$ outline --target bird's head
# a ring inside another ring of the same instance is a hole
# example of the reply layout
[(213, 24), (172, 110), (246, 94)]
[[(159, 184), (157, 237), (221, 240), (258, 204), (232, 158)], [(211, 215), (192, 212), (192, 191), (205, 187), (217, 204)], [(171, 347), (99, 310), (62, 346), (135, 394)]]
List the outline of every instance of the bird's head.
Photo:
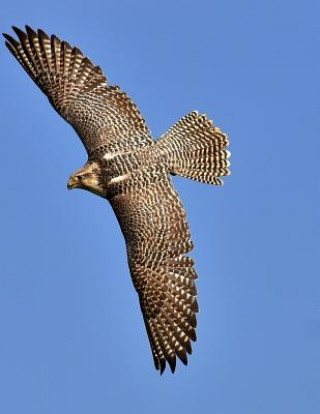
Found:
[(91, 192), (102, 197), (106, 197), (106, 190), (103, 186), (101, 180), (100, 170), (100, 166), (96, 163), (89, 162), (82, 168), (78, 170), (71, 175), (67, 184), (67, 189), (72, 189), (77, 188), (86, 190)]

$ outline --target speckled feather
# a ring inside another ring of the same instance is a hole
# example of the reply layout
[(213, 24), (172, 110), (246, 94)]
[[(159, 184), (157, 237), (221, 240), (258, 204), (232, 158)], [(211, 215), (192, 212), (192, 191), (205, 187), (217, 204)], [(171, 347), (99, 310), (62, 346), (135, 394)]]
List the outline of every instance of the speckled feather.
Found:
[(107, 86), (107, 80), (100, 67), (93, 65), (89, 59), (83, 56), (82, 52), (76, 47), (71, 47), (66, 41), (60, 41), (55, 35), (48, 37), (42, 30), (34, 31), (26, 25), (26, 33), (15, 27), (13, 28), (19, 38), (20, 43), (7, 34), (3, 34), (7, 40), (6, 45), (34, 81), (47, 96), (52, 105), (63, 118), (72, 125), (81, 139), (90, 157), (99, 147), (104, 147), (104, 151), (115, 143), (118, 149), (127, 150), (152, 145), (153, 141), (144, 119), (131, 99), (117, 86)]
[(128, 180), (118, 183), (111, 188), (110, 201), (119, 222), (126, 240), (129, 264), (135, 287), (139, 295), (141, 307), (143, 312), (156, 367), (163, 371), (167, 361), (174, 372), (177, 355), (186, 365), (187, 361), (187, 353), (191, 353), (190, 340), (195, 340), (196, 314), (198, 307), (196, 299), (196, 289), (194, 281), (197, 277), (193, 267), (193, 260), (185, 256), (193, 247), (184, 209), (166, 171), (165, 167), (157, 166), (150, 166), (132, 174)]
[(50, 38), (42, 30), (34, 31), (26, 25), (26, 33), (15, 27), (19, 42), (5, 33), (6, 45), (33, 80), (47, 96), (56, 111), (76, 130), (88, 153), (88, 167), (98, 170), (99, 183), (103, 196), (109, 200), (117, 217), (126, 242), (130, 271), (138, 296), (156, 368), (163, 374), (167, 364), (175, 371), (177, 357), (186, 365), (188, 361), (187, 355), (192, 353), (191, 341), (196, 341), (196, 316), (198, 309), (195, 281), (197, 277), (193, 260), (187, 255), (193, 248), (185, 211), (170, 178), (170, 174), (177, 174), (199, 181), (218, 185), (223, 183), (219, 177), (230, 174), (229, 165), (228, 138), (204, 115), (192, 112), (180, 120), (156, 142), (152, 138), (144, 120), (137, 107), (128, 96), (117, 87), (108, 85), (107, 79), (100, 68), (92, 63), (79, 49), (59, 40), (54, 34)]

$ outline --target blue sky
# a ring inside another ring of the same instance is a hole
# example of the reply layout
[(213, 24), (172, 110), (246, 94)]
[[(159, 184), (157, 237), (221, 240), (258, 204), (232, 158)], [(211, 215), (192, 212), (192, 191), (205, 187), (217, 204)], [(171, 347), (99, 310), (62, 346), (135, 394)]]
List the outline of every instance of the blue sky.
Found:
[(154, 369), (136, 296), (128, 272), (124, 242), (112, 211), (105, 201), (86, 192), (66, 190), (68, 175), (86, 162), (85, 152), (75, 133), (52, 109), (46, 99), (2, 45), (1, 50), (1, 165), (0, 315), (0, 412), (8, 414), (75, 414), (117, 412), (161, 413), (268, 414), (311, 414), (319, 412), (319, 283), (316, 277), (318, 193), (318, 147), (319, 125), (316, 121), (316, 111), (319, 107), (319, 11), (315, 1), (176, 1), (91, 1), (82, 5), (73, 0), (52, 4), (31, 0), (27, 2), (4, 2), (0, 19), (2, 32), (11, 32), (10, 26), (27, 24), (56, 34), (82, 49), (93, 61), (102, 66), (112, 84), (119, 84), (137, 102), (156, 138), (182, 116), (194, 109), (205, 112), (230, 136), (233, 174), (221, 189), (175, 177), (174, 181), (184, 202), (196, 247), (193, 253), (200, 278), (198, 283), (200, 307), (198, 337), (188, 368), (180, 364), (174, 376), (167, 372), (160, 378)]

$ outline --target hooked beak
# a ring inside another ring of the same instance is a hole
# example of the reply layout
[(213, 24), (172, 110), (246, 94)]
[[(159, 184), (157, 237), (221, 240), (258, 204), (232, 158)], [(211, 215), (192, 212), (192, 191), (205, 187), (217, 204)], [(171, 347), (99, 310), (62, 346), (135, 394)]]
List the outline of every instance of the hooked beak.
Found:
[(77, 188), (78, 186), (78, 181), (75, 177), (71, 176), (67, 184), (67, 188), (70, 190), (74, 188)]

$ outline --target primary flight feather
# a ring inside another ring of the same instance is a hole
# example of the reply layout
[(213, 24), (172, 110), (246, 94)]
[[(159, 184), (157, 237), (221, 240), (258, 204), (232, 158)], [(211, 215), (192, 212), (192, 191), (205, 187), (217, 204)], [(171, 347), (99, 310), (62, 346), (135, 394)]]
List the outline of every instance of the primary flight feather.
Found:
[(144, 119), (131, 99), (117, 86), (108, 85), (107, 79), (100, 67), (94, 65), (79, 49), (59, 40), (55, 35), (49, 36), (41, 30), (35, 31), (26, 25), (26, 32), (14, 27), (18, 40), (4, 33), (7, 47), (34, 81), (46, 95), (54, 108), (76, 130), (88, 154), (88, 162), (70, 177), (68, 187), (88, 190), (108, 200), (113, 208), (126, 241), (129, 266), (134, 286), (137, 292), (153, 356), (155, 367), (163, 373), (167, 362), (174, 373), (176, 365), (176, 356), (187, 365), (187, 355), (192, 353), (191, 342), (196, 340), (196, 315), (198, 308), (195, 281), (197, 277), (194, 267), (194, 261), (187, 255), (193, 248), (185, 211), (169, 174), (176, 174), (202, 182), (218, 185), (222, 184), (221, 176), (230, 175), (229, 164), (228, 137), (205, 116), (194, 111), (184, 117), (156, 141), (152, 137)]

